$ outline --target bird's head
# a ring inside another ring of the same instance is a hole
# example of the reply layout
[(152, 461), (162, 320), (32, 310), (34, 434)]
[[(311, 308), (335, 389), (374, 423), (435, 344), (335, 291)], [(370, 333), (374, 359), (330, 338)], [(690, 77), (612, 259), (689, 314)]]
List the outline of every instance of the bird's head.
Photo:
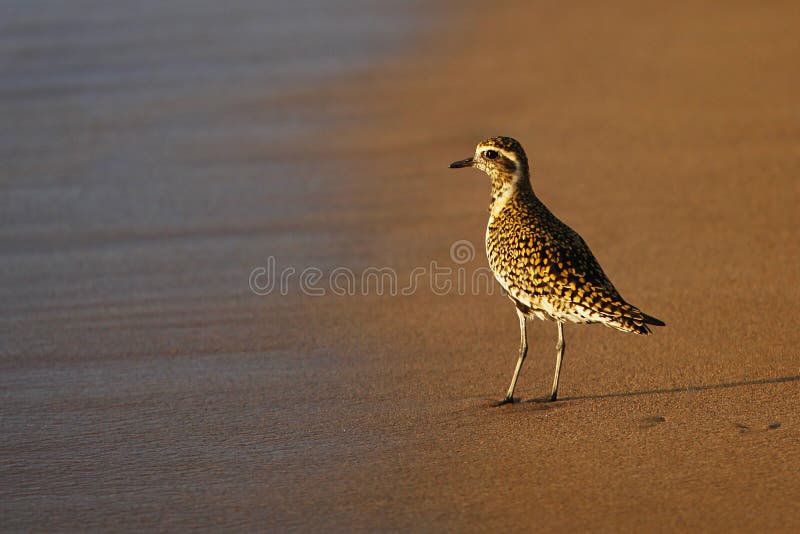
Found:
[(505, 182), (512, 182), (520, 178), (526, 178), (528, 174), (528, 161), (524, 150), (518, 141), (509, 137), (498, 136), (489, 138), (482, 141), (477, 145), (474, 156), (466, 159), (454, 162), (448, 167), (452, 168), (475, 167), (489, 175), (493, 181), (498, 180)]

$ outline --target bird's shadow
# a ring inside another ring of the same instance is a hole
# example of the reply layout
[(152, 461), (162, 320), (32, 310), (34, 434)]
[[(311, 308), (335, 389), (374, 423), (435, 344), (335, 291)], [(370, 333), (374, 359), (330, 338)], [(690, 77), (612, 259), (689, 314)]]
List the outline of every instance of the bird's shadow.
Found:
[[(748, 380), (707, 385), (698, 385), (670, 388), (644, 390), (636, 391), (574, 396), (560, 397), (557, 401), (592, 400), (625, 397), (630, 397), (663, 394), (724, 389), (747, 386), (772, 384), (790, 382), (800, 381), (800, 375), (761, 379)], [(546, 402), (546, 399), (533, 399), (526, 402)]]

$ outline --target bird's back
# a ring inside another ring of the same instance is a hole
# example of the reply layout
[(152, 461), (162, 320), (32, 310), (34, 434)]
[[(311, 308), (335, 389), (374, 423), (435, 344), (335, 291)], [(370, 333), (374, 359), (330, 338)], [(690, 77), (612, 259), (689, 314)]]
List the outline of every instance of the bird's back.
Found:
[(599, 322), (623, 331), (645, 334), (651, 332), (646, 324), (661, 325), (660, 321), (645, 314), (634, 306), (625, 302), (604, 272), (586, 243), (577, 233), (551, 213), (530, 189), (520, 189), (508, 198), (500, 208), (494, 210), (488, 224), (486, 237), (487, 257), (497, 279), (521, 309), (529, 314), (560, 321), (583, 323)]

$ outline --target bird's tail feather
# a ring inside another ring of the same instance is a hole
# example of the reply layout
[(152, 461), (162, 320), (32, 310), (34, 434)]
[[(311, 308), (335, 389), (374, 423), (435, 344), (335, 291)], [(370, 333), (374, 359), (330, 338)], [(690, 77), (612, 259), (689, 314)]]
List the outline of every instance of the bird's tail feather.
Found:
[(665, 326), (664, 322), (656, 318), (646, 314), (634, 306), (625, 302), (616, 302), (603, 307), (602, 313), (605, 319), (604, 323), (608, 326), (626, 332), (630, 332), (642, 335), (647, 335), (652, 332), (648, 325), (657, 326)]
[(646, 324), (649, 324), (655, 326), (666, 326), (666, 324), (662, 321), (652, 316), (646, 314), (642, 312), (642, 315)]

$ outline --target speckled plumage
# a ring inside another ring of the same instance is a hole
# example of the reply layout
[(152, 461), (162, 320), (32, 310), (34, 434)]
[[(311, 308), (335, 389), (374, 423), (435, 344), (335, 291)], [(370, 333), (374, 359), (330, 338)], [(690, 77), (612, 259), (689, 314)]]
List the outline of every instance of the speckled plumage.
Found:
[(486, 233), (486, 250), (489, 263), (497, 279), (514, 302), (520, 315), (522, 336), (521, 355), (506, 401), (510, 401), (517, 375), (527, 349), (524, 316), (557, 321), (559, 328), (559, 354), (555, 381), (551, 398), (555, 400), (563, 346), (562, 323), (601, 323), (618, 330), (640, 334), (650, 334), (649, 325), (663, 326), (663, 322), (646, 314), (623, 299), (605, 274), (586, 243), (576, 232), (557, 218), (536, 196), (531, 187), (528, 162), (524, 150), (516, 140), (506, 137), (493, 137), (480, 142), (473, 158), (453, 163), (451, 167), (473, 166), (487, 173), (491, 179), (490, 216)]
[(646, 324), (648, 317), (637, 308), (624, 301), (603, 271), (586, 243), (575, 231), (555, 217), (535, 195), (527, 181), (501, 206), (493, 206), (486, 234), (486, 249), (489, 263), (497, 279), (517, 305), (528, 315), (568, 322), (583, 323), (599, 322), (620, 330), (643, 334), (651, 332)]

